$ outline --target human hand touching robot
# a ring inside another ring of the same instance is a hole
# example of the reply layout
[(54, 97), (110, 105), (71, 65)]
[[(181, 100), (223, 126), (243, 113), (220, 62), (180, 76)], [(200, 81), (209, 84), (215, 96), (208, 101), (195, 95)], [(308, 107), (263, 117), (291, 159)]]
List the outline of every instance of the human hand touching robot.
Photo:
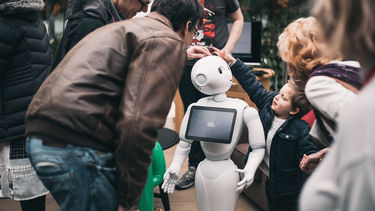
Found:
[(187, 54), (188, 60), (197, 59), (203, 58), (207, 56), (211, 56), (211, 54), (209, 50), (205, 47), (201, 46), (190, 46), (187, 50)]

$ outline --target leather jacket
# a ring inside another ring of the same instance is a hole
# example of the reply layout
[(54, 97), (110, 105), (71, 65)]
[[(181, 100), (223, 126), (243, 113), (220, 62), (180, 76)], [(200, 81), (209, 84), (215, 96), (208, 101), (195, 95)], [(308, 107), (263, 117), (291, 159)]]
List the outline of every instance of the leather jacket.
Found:
[(87, 147), (102, 151), (109, 151), (115, 153), (118, 180), (117, 185), (120, 202), (124, 207), (130, 207), (136, 204), (139, 200), (148, 175), (148, 168), (151, 162), (151, 157), (157, 134), (157, 129), (163, 127), (173, 99), (186, 62), (186, 46), (173, 29), (169, 20), (158, 13), (154, 12), (144, 17), (122, 21), (107, 25), (91, 33), (73, 47), (43, 84), (36, 94), (29, 107), (26, 118), (26, 134), (38, 136), (45, 140)]

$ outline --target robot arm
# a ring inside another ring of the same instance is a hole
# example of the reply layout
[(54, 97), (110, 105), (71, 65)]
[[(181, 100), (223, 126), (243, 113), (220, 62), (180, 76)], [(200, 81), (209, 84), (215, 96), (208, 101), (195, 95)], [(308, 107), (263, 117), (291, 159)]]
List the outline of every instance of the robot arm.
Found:
[(163, 190), (169, 194), (173, 193), (175, 188), (175, 185), (179, 176), (182, 165), (189, 153), (191, 148), (191, 143), (187, 142), (181, 139), (176, 149), (174, 156), (174, 158), (170, 166), (166, 171), (164, 175), (164, 181), (162, 187)]
[(252, 184), (256, 170), (263, 159), (265, 152), (265, 140), (263, 128), (257, 111), (254, 108), (248, 107), (244, 110), (244, 121), (248, 129), (248, 133), (249, 143), (252, 150), (249, 156), (246, 164), (243, 170), (237, 169), (236, 171), (240, 173), (242, 179), (237, 185), (236, 191), (239, 193)]
[(176, 149), (172, 163), (166, 171), (164, 175), (164, 181), (162, 187), (162, 188), (166, 193), (170, 194), (174, 192), (175, 186), (176, 183), (180, 173), (181, 168), (184, 162), (190, 151), (191, 147), (192, 140), (187, 140), (185, 137), (186, 128), (190, 111), (191, 105), (188, 108), (186, 113), (182, 121), (180, 131), (180, 141)]

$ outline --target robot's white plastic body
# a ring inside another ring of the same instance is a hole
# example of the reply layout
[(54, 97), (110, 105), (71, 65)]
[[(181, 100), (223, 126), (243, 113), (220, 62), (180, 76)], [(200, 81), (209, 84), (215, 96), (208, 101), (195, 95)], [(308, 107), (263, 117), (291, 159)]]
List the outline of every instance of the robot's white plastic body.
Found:
[[(171, 165), (165, 173), (163, 188), (167, 193), (173, 193), (175, 183), (179, 175), (181, 167), (189, 152), (192, 141), (186, 137), (191, 110), (195, 105), (208, 110), (213, 109), (224, 109), (235, 110), (235, 119), (230, 143), (222, 143), (203, 141), (200, 142), (203, 151), (207, 158), (201, 162), (197, 168), (195, 176), (195, 183), (197, 207), (199, 211), (236, 211), (239, 193), (253, 182), (254, 174), (264, 155), (265, 142), (263, 128), (259, 118), (258, 112), (253, 108), (249, 107), (247, 103), (239, 99), (227, 98), (225, 93), (230, 87), (232, 83), (232, 74), (227, 64), (221, 58), (214, 56), (209, 56), (198, 61), (193, 67), (191, 76), (194, 86), (201, 92), (212, 96), (203, 98), (189, 106), (182, 121), (180, 131), (180, 142), (176, 149), (174, 159)], [(246, 165), (243, 170), (238, 169), (230, 158), (233, 151), (239, 140), (245, 124), (249, 131), (249, 143), (252, 149)]]

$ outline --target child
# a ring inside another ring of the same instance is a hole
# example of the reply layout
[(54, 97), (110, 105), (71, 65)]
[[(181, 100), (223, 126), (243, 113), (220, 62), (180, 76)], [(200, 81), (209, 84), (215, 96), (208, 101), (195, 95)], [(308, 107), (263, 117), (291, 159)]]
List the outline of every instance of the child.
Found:
[(305, 175), (299, 168), (299, 164), (304, 154), (308, 155), (317, 151), (311, 140), (311, 136), (309, 135), (310, 127), (306, 122), (299, 118), (312, 109), (306, 98), (303, 89), (299, 88), (292, 83), (288, 83), (283, 86), (279, 93), (273, 92), (267, 92), (265, 88), (258, 82), (251, 70), (241, 61), (235, 59), (224, 51), (215, 49), (215, 53), (230, 63), (233, 74), (255, 104), (259, 110), (259, 114), (262, 122), (266, 139), (266, 153), (260, 168), (268, 177), (266, 184), (266, 191), (269, 207), (271, 211), (290, 211), (297, 210), (299, 194), (305, 179)]

